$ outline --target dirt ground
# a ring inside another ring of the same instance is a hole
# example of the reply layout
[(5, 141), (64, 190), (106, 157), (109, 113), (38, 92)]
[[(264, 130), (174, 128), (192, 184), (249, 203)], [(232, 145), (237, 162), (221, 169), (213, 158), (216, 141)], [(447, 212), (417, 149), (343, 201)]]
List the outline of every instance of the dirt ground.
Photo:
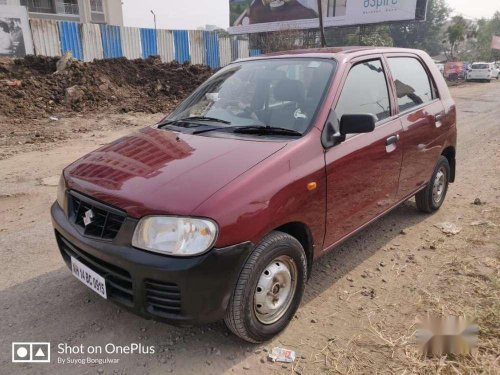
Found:
[[(11, 128), (0, 137), (0, 363), (0, 374), (162, 374), (172, 372), (182, 374), (258, 373), (262, 374), (373, 373), (407, 374), (412, 373), (500, 373), (500, 233), (500, 170), (500, 81), (489, 84), (472, 84), (451, 88), (459, 109), (458, 129), (457, 182), (451, 186), (444, 207), (433, 216), (418, 213), (412, 200), (406, 202), (318, 261), (314, 266), (302, 306), (286, 331), (272, 341), (260, 346), (248, 344), (231, 335), (222, 323), (192, 328), (178, 328), (141, 319), (100, 298), (75, 279), (63, 263), (56, 247), (48, 209), (56, 197), (56, 186), (61, 169), (76, 158), (120, 136), (160, 118), (162, 114), (88, 114), (81, 117), (33, 120), (36, 137), (26, 126), (18, 133)], [(454, 314), (465, 313), (474, 316), (481, 329), (478, 354), (472, 358), (438, 359), (422, 360), (417, 354), (413, 336), (416, 316), (427, 312)], [(59, 343), (71, 345), (127, 345), (134, 343), (155, 347), (155, 354), (99, 355), (120, 360), (115, 364), (57, 364), (57, 357), (81, 358), (87, 355), (59, 355), (56, 348)], [(11, 364), (11, 345), (13, 341), (47, 341), (52, 343), (52, 364)], [(267, 362), (267, 351), (276, 346), (285, 347), (297, 351), (297, 358), (293, 366)], [(452, 223), (460, 229), (458, 234), (446, 235), (437, 227), (444, 222)]]

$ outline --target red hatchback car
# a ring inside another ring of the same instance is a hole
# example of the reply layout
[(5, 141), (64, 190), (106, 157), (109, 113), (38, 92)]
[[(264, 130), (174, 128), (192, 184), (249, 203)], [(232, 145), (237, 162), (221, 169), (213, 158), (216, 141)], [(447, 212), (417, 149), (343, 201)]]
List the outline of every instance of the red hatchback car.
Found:
[(60, 252), (73, 274), (94, 291), (144, 317), (179, 324), (207, 323), (223, 319), (232, 332), (250, 342), (264, 342), (285, 328), (299, 306), (313, 262), (336, 245), (414, 195), (418, 209), (430, 213), (442, 206), (449, 182), (455, 179), (456, 109), (443, 77), (425, 52), (407, 49), (357, 47), (286, 52), (237, 61), (217, 72), (161, 122), (120, 139), (81, 158), (64, 170), (52, 216)]

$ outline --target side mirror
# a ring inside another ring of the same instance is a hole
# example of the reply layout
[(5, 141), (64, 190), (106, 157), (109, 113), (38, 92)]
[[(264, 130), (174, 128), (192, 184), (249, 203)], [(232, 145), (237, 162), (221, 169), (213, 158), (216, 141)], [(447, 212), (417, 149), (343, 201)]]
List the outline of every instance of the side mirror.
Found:
[(375, 124), (377, 121), (377, 117), (372, 114), (346, 114), (342, 116), (340, 123), (340, 135), (344, 137), (349, 134), (355, 134), (372, 132), (375, 128)]
[[(340, 125), (334, 110), (330, 110), (327, 122), (321, 137), (323, 146), (326, 148), (332, 147), (346, 140), (346, 135), (350, 134), (365, 133), (372, 132), (375, 128), (375, 124), (377, 121), (377, 117), (372, 114), (346, 114), (341, 117)], [(336, 129), (337, 127), (333, 124), (339, 124), (338, 129), (338, 132)]]

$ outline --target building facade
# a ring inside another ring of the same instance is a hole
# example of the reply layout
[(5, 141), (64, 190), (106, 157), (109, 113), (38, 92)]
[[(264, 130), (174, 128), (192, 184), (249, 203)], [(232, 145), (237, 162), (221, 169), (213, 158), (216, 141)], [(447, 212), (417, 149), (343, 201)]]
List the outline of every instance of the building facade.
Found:
[(18, 5), (25, 6), (28, 10), (29, 19), (34, 18), (48, 19), (79, 22), (84, 23), (100, 23), (114, 25), (123, 26), (123, 21), (122, 0), (0, 0), (0, 5)]

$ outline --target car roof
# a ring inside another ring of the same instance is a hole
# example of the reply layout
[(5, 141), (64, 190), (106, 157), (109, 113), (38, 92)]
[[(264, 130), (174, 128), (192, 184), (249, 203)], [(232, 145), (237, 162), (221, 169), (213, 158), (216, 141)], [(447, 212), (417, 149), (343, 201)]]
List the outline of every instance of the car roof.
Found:
[(276, 52), (261, 55), (254, 57), (247, 58), (236, 60), (240, 61), (256, 60), (270, 58), (308, 57), (319, 58), (335, 58), (339, 60), (346, 57), (353, 57), (376, 53), (382, 53), (401, 52), (419, 54), (424, 52), (420, 50), (391, 47), (356, 46), (346, 46), (342, 47), (330, 47), (322, 48), (300, 49)]

